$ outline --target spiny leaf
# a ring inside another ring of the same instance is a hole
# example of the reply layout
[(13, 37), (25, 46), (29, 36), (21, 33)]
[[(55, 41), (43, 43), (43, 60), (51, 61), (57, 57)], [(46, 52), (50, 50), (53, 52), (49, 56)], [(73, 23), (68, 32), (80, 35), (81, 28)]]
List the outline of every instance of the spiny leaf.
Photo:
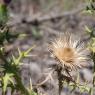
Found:
[(35, 46), (36, 45), (33, 46), (27, 50), (24, 54), (25, 58), (29, 53)]
[(79, 73), (78, 71), (77, 76), (76, 83), (79, 83), (80, 79), (79, 81), (80, 78)]
[(95, 90), (92, 88), (90, 88), (89, 93), (91, 95), (95, 94), (94, 93), (93, 91)]
[(21, 52), (19, 48), (18, 49), (19, 57), (21, 54)]
[(7, 89), (7, 85), (9, 84), (10, 81), (13, 85), (15, 83), (13, 82), (12, 78), (14, 74), (10, 73), (6, 73), (4, 77), (3, 78), (3, 92), (5, 93)]
[(89, 33), (93, 32), (91, 30), (91, 29), (88, 28), (88, 26), (85, 26), (85, 30)]

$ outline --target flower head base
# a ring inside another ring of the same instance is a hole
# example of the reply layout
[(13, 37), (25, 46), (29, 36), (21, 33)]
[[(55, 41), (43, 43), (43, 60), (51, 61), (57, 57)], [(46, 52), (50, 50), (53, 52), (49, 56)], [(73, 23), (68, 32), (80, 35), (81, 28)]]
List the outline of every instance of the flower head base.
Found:
[(64, 66), (69, 68), (71, 69), (74, 69), (79, 67), (80, 68), (86, 66), (87, 66), (87, 64), (90, 58), (89, 57), (90, 53), (86, 46), (86, 43), (85, 45), (84, 41), (81, 40), (81, 38), (71, 33), (67, 32), (65, 33), (61, 34), (63, 35), (58, 35), (60, 36), (56, 39), (55, 40), (55, 41), (50, 44), (49, 47), (50, 52), (54, 55), (55, 59), (56, 57), (57, 59), (64, 68)]

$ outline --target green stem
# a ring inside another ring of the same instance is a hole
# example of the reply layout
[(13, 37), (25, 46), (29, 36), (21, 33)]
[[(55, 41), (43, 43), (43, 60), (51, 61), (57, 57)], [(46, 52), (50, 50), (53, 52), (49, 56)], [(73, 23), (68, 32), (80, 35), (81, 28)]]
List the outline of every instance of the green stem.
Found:
[(29, 92), (28, 91), (24, 86), (21, 80), (21, 79), (17, 73), (15, 73), (15, 77), (17, 84), (21, 91), (24, 95), (29, 95)]

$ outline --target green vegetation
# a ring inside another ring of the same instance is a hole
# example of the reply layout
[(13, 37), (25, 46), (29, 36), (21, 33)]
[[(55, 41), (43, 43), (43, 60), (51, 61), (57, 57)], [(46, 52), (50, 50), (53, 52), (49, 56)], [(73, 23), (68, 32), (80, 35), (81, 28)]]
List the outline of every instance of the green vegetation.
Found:
[(23, 51), (21, 52), (18, 48), (18, 57), (15, 57), (13, 53), (10, 57), (6, 56), (5, 48), (5, 44), (9, 43), (16, 38), (20, 36), (17, 34), (15, 35), (11, 34), (11, 32), (9, 28), (6, 24), (8, 20), (8, 13), (6, 5), (2, 4), (0, 4), (0, 85), (1, 83), (0, 87), (2, 90), (2, 95), (6, 95), (8, 88), (11, 88), (11, 94), (13, 95), (14, 91), (16, 91), (16, 90), (20, 92), (20, 95), (37, 95), (31, 88), (30, 90), (30, 86), (32, 86), (32, 84), (30, 84), (30, 85), (27, 89), (23, 84), (23, 83), (21, 79), (20, 71), (21, 61), (23, 58), (28, 57), (28, 53), (32, 50), (33, 47), (27, 50), (28, 51)]
[[(11, 34), (10, 28), (7, 25), (8, 17), (8, 13), (7, 6), (4, 4), (0, 4), (0, 87), (2, 90), (2, 95), (6, 95), (8, 88), (12, 89), (11, 90), (11, 94), (14, 95), (12, 94), (16, 91), (20, 92), (20, 95), (37, 95), (37, 93), (33, 91), (31, 80), (30, 78), (30, 82), (28, 87), (25, 87), (25, 86), (22, 81), (20, 73), (20, 66), (22, 65), (21, 60), (28, 57), (29, 56), (29, 52), (34, 48), (32, 47), (30, 48), (26, 51), (21, 51), (18, 47), (17, 53), (18, 51), (18, 55), (17, 57), (13, 56), (15, 55), (13, 54), (9, 56), (6, 55), (5, 46), (8, 43), (12, 43), (16, 38), (20, 37), (19, 34)], [(85, 82), (84, 84), (80, 84), (79, 81), (79, 76), (78, 74), (77, 79), (74, 83), (73, 81), (68, 82), (68, 80), (62, 80), (61, 84), (62, 82), (63, 84), (61, 85), (67, 85), (69, 89), (70, 87), (71, 92), (75, 90), (75, 89), (79, 89), (81, 93), (85, 91), (89, 93), (89, 95), (93, 95), (93, 94), (95, 90), (95, 29), (90, 29), (87, 25), (85, 28), (88, 34), (89, 36), (90, 34), (90, 42), (88, 46), (89, 50), (90, 49), (92, 53), (92, 58), (94, 62), (93, 73), (93, 87), (88, 87), (87, 84), (89, 83)], [(86, 8), (85, 12), (88, 13), (89, 13), (93, 15), (95, 12), (95, 8), (94, 3), (95, 5), (95, 0), (89, 0), (89, 4)], [(31, 34), (37, 39), (39, 39), (41, 36), (40, 32), (39, 34), (38, 32), (38, 28), (37, 30), (34, 26), (32, 29), (33, 33)], [(72, 6), (68, 3), (67, 8), (68, 9)], [(65, 0), (64, 2), (69, 2)], [(72, 4), (73, 6), (73, 1)]]

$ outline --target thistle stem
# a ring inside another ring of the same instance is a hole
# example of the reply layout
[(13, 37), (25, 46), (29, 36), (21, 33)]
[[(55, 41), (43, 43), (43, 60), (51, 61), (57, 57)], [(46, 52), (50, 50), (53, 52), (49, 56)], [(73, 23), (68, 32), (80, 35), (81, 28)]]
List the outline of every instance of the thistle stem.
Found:
[(93, 57), (94, 66), (93, 71), (93, 88), (95, 85), (95, 54), (94, 52)]
[(61, 95), (61, 93), (63, 86), (63, 82), (62, 84), (63, 78), (62, 71), (62, 67), (58, 66), (57, 66), (56, 70), (57, 72), (58, 80), (59, 92), (58, 90), (59, 94), (60, 95)]

